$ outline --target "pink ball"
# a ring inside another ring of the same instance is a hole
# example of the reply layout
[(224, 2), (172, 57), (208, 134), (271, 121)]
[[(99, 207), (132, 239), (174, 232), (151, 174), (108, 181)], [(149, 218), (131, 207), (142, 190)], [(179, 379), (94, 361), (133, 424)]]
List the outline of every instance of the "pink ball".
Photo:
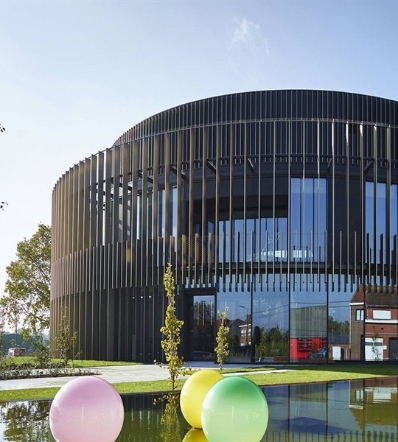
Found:
[(51, 431), (57, 442), (114, 442), (118, 436), (122, 428), (124, 417), (124, 408), (120, 395), (110, 383), (101, 378), (94, 376), (84, 376), (72, 380), (66, 384), (58, 391), (53, 400), (50, 408), (49, 419)]

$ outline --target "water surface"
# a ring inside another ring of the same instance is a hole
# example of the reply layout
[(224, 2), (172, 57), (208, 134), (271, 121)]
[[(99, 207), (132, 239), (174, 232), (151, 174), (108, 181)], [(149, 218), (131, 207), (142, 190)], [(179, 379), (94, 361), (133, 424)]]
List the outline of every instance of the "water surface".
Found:
[[(323, 442), (327, 441), (344, 442), (397, 442), (398, 413), (397, 394), (397, 377), (362, 380), (266, 387), (262, 388), (267, 399), (269, 407), (269, 424), (262, 442)], [(164, 422), (164, 403), (153, 404), (158, 395), (122, 395), (125, 411), (124, 425), (116, 442), (182, 442), (191, 428), (178, 411), (176, 419), (168, 424)], [(47, 401), (21, 401), (17, 402), (0, 402), (0, 441), (19, 442), (41, 442), (54, 441), (48, 423), (48, 416), (51, 403)]]

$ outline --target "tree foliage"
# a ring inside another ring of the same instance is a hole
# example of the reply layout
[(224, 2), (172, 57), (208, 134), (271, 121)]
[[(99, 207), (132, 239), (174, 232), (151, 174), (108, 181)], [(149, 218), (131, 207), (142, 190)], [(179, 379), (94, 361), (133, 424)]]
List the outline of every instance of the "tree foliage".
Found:
[(69, 361), (74, 359), (74, 352), (78, 336), (78, 332), (71, 333), (69, 322), (69, 318), (68, 313), (66, 308), (62, 308), (60, 329), (56, 333), (54, 338), (55, 342), (55, 346), (56, 352), (58, 357), (63, 360), (64, 367), (66, 367)]
[(227, 307), (223, 312), (217, 311), (220, 318), (220, 324), (217, 333), (216, 340), (217, 344), (215, 350), (217, 357), (217, 359), (221, 372), (222, 370), (223, 363), (225, 359), (229, 354), (229, 342), (228, 344), (229, 327), (226, 326), (227, 318)]
[(11, 324), (17, 324), (21, 319), (24, 328), (36, 333), (49, 327), (50, 284), (51, 278), (51, 266), (50, 262), (51, 254), (51, 230), (49, 226), (43, 224), (39, 224), (38, 229), (34, 235), (29, 239), (25, 239), (17, 244), (17, 259), (13, 261), (5, 268), (8, 276), (5, 286), (5, 293), (0, 300), (0, 306), (3, 310), (6, 320)]
[(50, 344), (48, 340), (44, 338), (43, 333), (35, 333), (29, 337), (31, 343), (34, 349), (33, 353), (32, 355), (37, 366), (42, 369), (47, 368), (50, 364), (51, 360), (50, 353)]
[(341, 322), (334, 319), (333, 316), (329, 315), (328, 318), (328, 328), (329, 332), (344, 334), (349, 334), (350, 328), (349, 321), (341, 321)]
[(0, 359), (1, 359), (3, 355), (3, 351), (4, 333), (4, 323), (2, 322), (1, 309), (0, 312)]
[(184, 358), (179, 356), (178, 352), (181, 341), (181, 329), (184, 323), (184, 321), (178, 319), (176, 315), (175, 286), (175, 282), (171, 265), (169, 262), (164, 277), (164, 286), (167, 298), (168, 298), (168, 305), (166, 309), (165, 320), (165, 324), (160, 330), (165, 337), (161, 342), (161, 346), (164, 352), (166, 361), (168, 363), (169, 379), (170, 387), (173, 392), (176, 388), (176, 381), (183, 373)]

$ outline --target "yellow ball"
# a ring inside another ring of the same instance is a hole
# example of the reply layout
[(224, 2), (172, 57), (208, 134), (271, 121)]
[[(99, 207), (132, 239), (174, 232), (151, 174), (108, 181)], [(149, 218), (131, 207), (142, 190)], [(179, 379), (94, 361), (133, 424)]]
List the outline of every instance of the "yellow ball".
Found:
[(183, 440), (183, 442), (208, 442), (208, 440), (205, 435), (202, 429), (191, 428), (186, 434)]
[(212, 386), (224, 377), (216, 370), (200, 370), (191, 375), (183, 385), (180, 396), (180, 405), (183, 416), (190, 425), (195, 428), (202, 428), (201, 417), (202, 406), (206, 395)]

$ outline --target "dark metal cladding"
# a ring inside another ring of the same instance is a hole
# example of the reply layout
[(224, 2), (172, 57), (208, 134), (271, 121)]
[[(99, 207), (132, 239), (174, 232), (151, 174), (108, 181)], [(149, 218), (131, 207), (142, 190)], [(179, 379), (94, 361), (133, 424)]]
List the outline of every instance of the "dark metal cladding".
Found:
[(398, 103), (392, 100), (351, 93), (309, 90), (281, 90), (240, 93), (204, 99), (172, 108), (146, 119), (123, 134), (111, 147), (71, 167), (54, 186), (52, 202), (52, 235), (51, 334), (60, 326), (62, 308), (67, 308), (72, 329), (78, 331), (78, 350), (85, 359), (152, 361), (163, 359), (160, 343), (166, 303), (162, 281), (166, 264), (171, 262), (175, 270), (178, 315), (185, 321), (180, 349), (186, 359), (214, 359), (214, 339), (220, 312), (227, 309), (231, 352), (227, 362), (334, 362), (342, 360), (396, 360), (398, 356), (397, 258), (398, 252)]

